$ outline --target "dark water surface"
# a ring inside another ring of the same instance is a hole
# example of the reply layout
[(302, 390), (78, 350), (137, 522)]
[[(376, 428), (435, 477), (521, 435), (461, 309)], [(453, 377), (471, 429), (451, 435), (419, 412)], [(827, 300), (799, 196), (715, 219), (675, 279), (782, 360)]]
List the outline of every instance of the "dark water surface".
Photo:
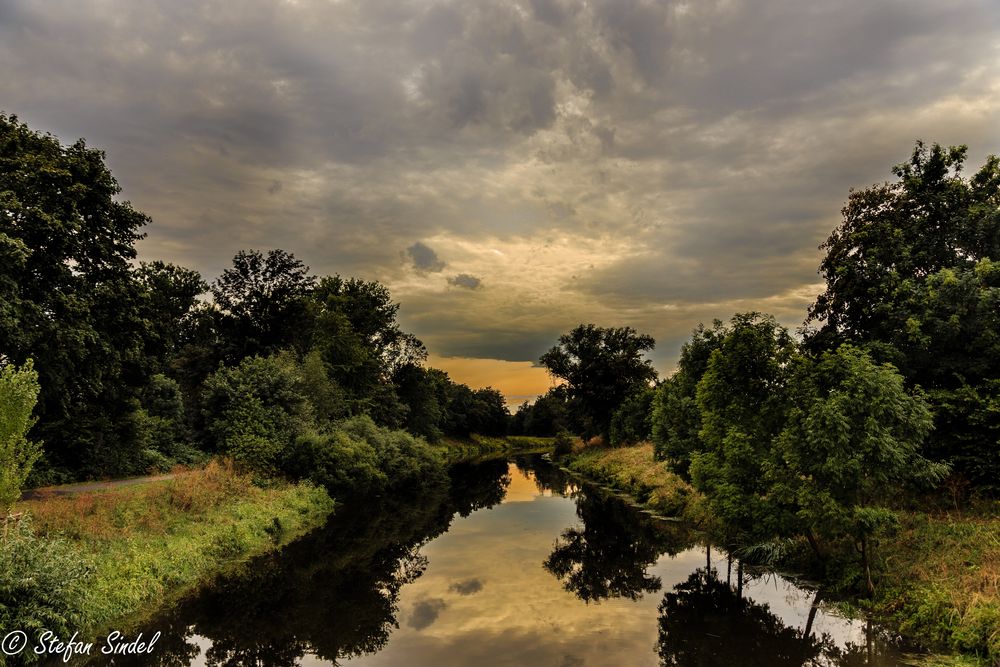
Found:
[(744, 573), (741, 587), (738, 563), (729, 563), (723, 553), (695, 543), (680, 525), (656, 521), (595, 489), (578, 487), (550, 465), (533, 456), (457, 466), (452, 472), (451, 488), (340, 509), (329, 525), (273, 555), (255, 560), (141, 629), (146, 636), (161, 631), (155, 653), (136, 664), (185, 665), (518, 666), (536, 667), (806, 665), (900, 665), (901, 655), (876, 631), (812, 605), (815, 595), (778, 576)]

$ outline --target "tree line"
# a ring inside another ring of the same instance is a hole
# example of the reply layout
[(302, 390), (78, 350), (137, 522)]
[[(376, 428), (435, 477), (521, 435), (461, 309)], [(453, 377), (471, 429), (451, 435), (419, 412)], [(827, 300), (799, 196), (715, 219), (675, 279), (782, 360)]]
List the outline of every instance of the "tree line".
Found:
[(896, 523), (895, 507), (910, 489), (929, 489), (946, 479), (955, 496), (1000, 493), (1000, 160), (992, 155), (971, 178), (962, 174), (967, 147), (928, 146), (918, 142), (909, 160), (892, 169), (896, 180), (851, 193), (840, 224), (821, 247), (826, 253), (819, 270), (827, 285), (810, 308), (804, 325), (793, 335), (770, 315), (752, 312), (698, 327), (682, 349), (676, 372), (660, 382), (644, 354), (653, 348), (653, 339), (632, 329), (581, 325), (563, 336), (540, 362), (565, 383), (516, 413), (512, 426), (530, 432), (567, 428), (587, 438), (598, 436), (613, 445), (652, 439), (658, 457), (705, 494), (726, 546), (763, 556), (781, 551), (783, 540), (805, 537), (821, 563), (845, 549), (857, 549), (860, 580), (870, 587), (871, 543)]
[[(160, 261), (137, 262), (136, 244), (150, 218), (119, 197), (120, 187), (105, 164), (104, 154), (80, 140), (70, 145), (29, 128), (14, 116), (0, 115), (0, 360), (5, 420), (2, 447), (22, 453), (4, 458), (3, 474), (13, 479), (35, 464), (30, 483), (54, 483), (76, 479), (137, 474), (221, 452), (241, 457), (263, 469), (315, 465), (324, 455), (306, 463), (303, 452), (331, 447), (330, 438), (337, 439), (338, 457), (366, 437), (402, 443), (388, 432), (398, 429), (431, 440), (473, 433), (504, 435), (509, 415), (501, 394), (492, 388), (474, 389), (451, 380), (444, 371), (427, 367), (425, 345), (398, 326), (398, 305), (381, 283), (336, 275), (316, 277), (303, 263), (284, 250), (239, 250), (230, 266), (210, 284), (195, 270)], [(360, 471), (372, 451), (351, 452)], [(41, 459), (36, 449), (27, 450), (27, 441), (43, 445)], [(346, 432), (334, 426), (354, 419)]]

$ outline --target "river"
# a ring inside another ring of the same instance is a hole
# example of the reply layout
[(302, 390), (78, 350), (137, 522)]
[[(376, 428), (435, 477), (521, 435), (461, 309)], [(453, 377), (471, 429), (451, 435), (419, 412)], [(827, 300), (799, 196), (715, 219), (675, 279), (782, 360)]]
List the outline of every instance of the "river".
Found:
[(142, 656), (141, 665), (288, 665), (537, 667), (804, 665), (898, 665), (903, 657), (882, 631), (813, 605), (816, 593), (775, 574), (744, 569), (717, 550), (695, 541), (682, 525), (655, 520), (595, 488), (579, 485), (535, 455), (454, 466), (450, 487), (340, 508), (327, 526), (214, 582), (141, 628), (146, 637), (161, 632), (153, 656)]

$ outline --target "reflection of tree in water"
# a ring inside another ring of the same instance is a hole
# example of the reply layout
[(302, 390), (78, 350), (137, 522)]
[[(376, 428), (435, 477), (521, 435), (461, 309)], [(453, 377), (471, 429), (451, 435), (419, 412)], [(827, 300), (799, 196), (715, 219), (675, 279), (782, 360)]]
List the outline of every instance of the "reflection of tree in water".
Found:
[(339, 508), (328, 526), (291, 544), (276, 554), (252, 560), (237, 573), (222, 578), (143, 631), (147, 637), (158, 630), (163, 631), (154, 654), (133, 664), (148, 664), (151, 658), (161, 665), (187, 665), (199, 652), (191, 636), (201, 635), (213, 642), (205, 656), (208, 666), (231, 667), (246, 665), (296, 665), (307, 652), (333, 662), (378, 651), (384, 647), (397, 622), (400, 588), (420, 576), (428, 563), (418, 550), (425, 543), (447, 530), (456, 511), (464, 516), (475, 509), (492, 506), (502, 500), (508, 483), (507, 464), (490, 463), (455, 472), (452, 488), (435, 488), (416, 498), (401, 500), (386, 498), (358, 506)]
[(531, 477), (540, 490), (564, 496), (574, 496), (579, 488), (572, 478), (556, 466), (543, 460), (539, 456), (529, 455), (522, 455), (514, 458), (515, 463), (520, 470)]
[(452, 466), (449, 472), (451, 501), (456, 511), (464, 518), (476, 510), (492, 508), (504, 499), (511, 480), (508, 463), (504, 458), (477, 463), (462, 463)]
[(675, 554), (690, 547), (692, 543), (682, 529), (655, 522), (614, 498), (602, 498), (585, 491), (577, 495), (577, 514), (584, 526), (565, 529), (544, 564), (545, 569), (562, 580), (565, 588), (586, 602), (615, 597), (637, 599), (645, 593), (658, 591), (661, 586), (660, 578), (647, 574), (646, 569), (665, 553)]
[(816, 635), (812, 630), (816, 609), (815, 604), (804, 629), (787, 627), (767, 606), (742, 597), (736, 587), (718, 579), (714, 569), (701, 568), (692, 573), (685, 582), (677, 584), (671, 592), (666, 593), (659, 609), (659, 635), (657, 649), (663, 666), (729, 667), (740, 664), (748, 667), (822, 665), (845, 667), (884, 665), (896, 665), (895, 653), (885, 642), (876, 641), (870, 625), (867, 632), (868, 642), (863, 646), (851, 644), (839, 648), (828, 634)]

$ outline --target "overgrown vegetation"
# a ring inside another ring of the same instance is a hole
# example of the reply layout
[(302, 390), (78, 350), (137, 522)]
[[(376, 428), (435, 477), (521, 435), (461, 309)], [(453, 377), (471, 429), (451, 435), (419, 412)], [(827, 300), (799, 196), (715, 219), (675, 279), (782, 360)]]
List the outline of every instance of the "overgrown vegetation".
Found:
[(26, 501), (21, 506), (30, 516), (0, 548), (0, 627), (34, 631), (48, 628), (67, 638), (75, 632), (93, 632), (113, 622), (153, 611), (162, 601), (206, 580), (227, 565), (273, 548), (321, 524), (334, 506), (325, 491), (311, 484), (273, 484), (267, 489), (254, 485), (251, 478), (222, 463), (212, 462), (202, 469), (181, 472), (167, 481)]
[(704, 519), (703, 496), (669, 468), (667, 464), (655, 460), (652, 444), (644, 444), (613, 448), (589, 447), (582, 449), (566, 461), (570, 470), (624, 492), (663, 516), (683, 518), (698, 524)]
[(0, 356), (0, 518), (4, 523), (4, 536), (6, 536), (7, 518), (15, 501), (19, 499), (22, 487), (34, 464), (41, 455), (41, 443), (28, 441), (25, 436), (33, 424), (32, 412), (36, 402), (39, 389), (37, 376), (29, 359), (21, 369), (8, 364)]

